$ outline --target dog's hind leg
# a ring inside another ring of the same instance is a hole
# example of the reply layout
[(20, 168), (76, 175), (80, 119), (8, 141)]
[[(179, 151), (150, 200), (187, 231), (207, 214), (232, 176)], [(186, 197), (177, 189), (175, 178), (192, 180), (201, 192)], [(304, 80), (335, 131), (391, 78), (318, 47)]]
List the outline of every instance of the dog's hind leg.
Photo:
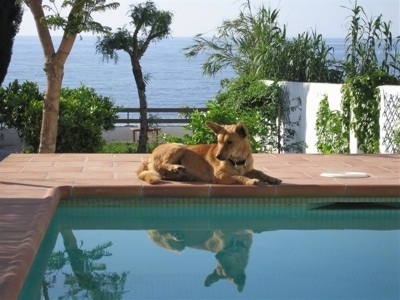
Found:
[(137, 171), (137, 175), (139, 179), (147, 182), (151, 184), (159, 183), (161, 181), (161, 177), (159, 173), (153, 170), (149, 170), (148, 166), (148, 162), (147, 160), (142, 162)]
[(185, 145), (177, 144), (168, 149), (165, 153), (163, 153), (160, 163), (156, 166), (157, 170), (162, 171), (166, 171), (171, 172), (178, 173), (185, 170), (185, 168), (180, 162), (186, 151)]

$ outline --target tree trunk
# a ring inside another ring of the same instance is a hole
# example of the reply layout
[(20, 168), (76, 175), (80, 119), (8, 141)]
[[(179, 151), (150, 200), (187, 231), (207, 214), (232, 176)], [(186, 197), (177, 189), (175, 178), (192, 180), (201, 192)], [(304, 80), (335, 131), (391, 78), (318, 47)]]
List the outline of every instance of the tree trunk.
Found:
[(140, 132), (139, 136), (137, 152), (140, 153), (147, 153), (147, 145), (148, 137), (147, 133), (148, 129), (147, 106), (147, 102), (145, 90), (146, 89), (146, 85), (144, 81), (143, 75), (140, 64), (138, 59), (131, 55), (131, 59), (132, 69), (137, 87), (139, 100), (140, 110)]
[(56, 151), (57, 131), (58, 127), (59, 107), (60, 95), (64, 70), (64, 66), (76, 38), (76, 34), (70, 35), (67, 38), (64, 34), (61, 43), (57, 52), (55, 50), (50, 33), (49, 28), (42, 24), (40, 20), (44, 18), (44, 13), (41, 0), (31, 0), (29, 3), (29, 8), (31, 11), (34, 18), (36, 27), (43, 51), (45, 60), (44, 69), (47, 80), (47, 87), (44, 100), (41, 131), (40, 140), (39, 153), (53, 153)]
[[(44, 101), (40, 139), (39, 153), (55, 153), (56, 147), (58, 125), (59, 109), (60, 96), (64, 71), (64, 66), (74, 43), (76, 35), (68, 38), (64, 37), (63, 38), (57, 53), (45, 56), (46, 61), (44, 69), (47, 80), (47, 87), (44, 99)], [(42, 43), (43, 48), (47, 45)]]
[(50, 62), (45, 64), (45, 69), (47, 80), (47, 89), (45, 94), (43, 107), (40, 140), (39, 153), (55, 153), (58, 127), (59, 107), (60, 94), (61, 90), (63, 76), (64, 72), (63, 71), (64, 67), (57, 62), (57, 56), (56, 54)]

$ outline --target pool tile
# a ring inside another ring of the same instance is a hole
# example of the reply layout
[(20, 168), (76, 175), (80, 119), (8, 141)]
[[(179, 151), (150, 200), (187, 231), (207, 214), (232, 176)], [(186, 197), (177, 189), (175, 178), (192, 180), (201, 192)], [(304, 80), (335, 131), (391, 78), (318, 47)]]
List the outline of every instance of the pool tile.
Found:
[(304, 185), (303, 182), (305, 181), (291, 181), (290, 183), (284, 184), (277, 187), (277, 196), (282, 198), (291, 197), (301, 198), (314, 197), (321, 197), (323, 194), (326, 197), (346, 197), (346, 189), (345, 185), (337, 184), (333, 183), (323, 184), (317, 185), (319, 184), (310, 184)]
[(248, 186), (236, 185), (234, 186), (230, 185), (211, 185), (210, 190), (210, 197), (225, 198), (229, 198), (233, 197), (238, 198), (247, 198), (251, 197), (258, 198), (268, 198), (277, 196), (277, 186), (275, 185), (252, 186)]
[(75, 184), (71, 191), (70, 197), (83, 198), (100, 197), (105, 198), (126, 197), (131, 198), (138, 197), (142, 197), (142, 189), (137, 186), (119, 185), (105, 184), (101, 185), (79, 184)]
[(377, 198), (396, 197), (400, 202), (400, 187), (393, 184), (384, 185), (376, 184), (372, 184), (367, 186), (358, 184), (355, 184), (347, 186), (347, 197), (373, 197)]
[(144, 182), (142, 189), (142, 197), (157, 198), (175, 197), (182, 198), (208, 198), (210, 195), (210, 187), (208, 184), (194, 183), (174, 183), (166, 182), (155, 185), (151, 185)]

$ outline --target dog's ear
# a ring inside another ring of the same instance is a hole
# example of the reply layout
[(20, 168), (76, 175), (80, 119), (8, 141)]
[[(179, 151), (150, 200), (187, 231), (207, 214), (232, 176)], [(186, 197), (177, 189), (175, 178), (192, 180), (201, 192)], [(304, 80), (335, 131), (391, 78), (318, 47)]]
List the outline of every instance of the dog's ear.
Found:
[(220, 279), (222, 278), (218, 273), (216, 269), (214, 269), (214, 271), (209, 275), (207, 277), (204, 283), (205, 286), (208, 287), (212, 285), (212, 284), (216, 282)]
[(206, 121), (205, 123), (208, 128), (212, 130), (215, 134), (218, 134), (221, 130), (222, 126), (214, 122), (210, 121)]
[(246, 125), (245, 126), (244, 122), (240, 121), (241, 122), (238, 122), (236, 126), (235, 131), (240, 136), (244, 138), (246, 138), (248, 134), (248, 131)]
[(236, 285), (237, 289), (238, 292), (242, 292), (244, 288), (246, 281), (246, 276), (244, 273), (236, 276), (235, 277), (233, 280)]

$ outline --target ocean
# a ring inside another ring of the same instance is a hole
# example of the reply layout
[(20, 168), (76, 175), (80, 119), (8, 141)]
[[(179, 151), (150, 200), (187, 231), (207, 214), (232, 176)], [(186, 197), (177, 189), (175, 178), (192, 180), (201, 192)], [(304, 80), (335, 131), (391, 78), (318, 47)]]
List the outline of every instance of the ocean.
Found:
[[(194, 43), (191, 37), (182, 38), (171, 38), (150, 44), (141, 61), (143, 73), (151, 76), (145, 88), (149, 107), (155, 107), (159, 108), (168, 107), (205, 107), (208, 100), (214, 99), (220, 88), (220, 79), (236, 77), (232, 70), (225, 70), (214, 77), (207, 77), (202, 74), (202, 65), (207, 58), (200, 55), (193, 59), (186, 58), (182, 49)], [(120, 51), (118, 63), (103, 61), (102, 54), (97, 54), (95, 49), (96, 37), (86, 36), (77, 39), (67, 60), (64, 71), (63, 86), (73, 88), (84, 84), (95, 89), (98, 94), (109, 97), (119, 106), (128, 107), (140, 107), (136, 87), (131, 69), (130, 59), (127, 53)], [(44, 59), (38, 36), (17, 36), (14, 43), (13, 54), (5, 80), (2, 84), (3, 88), (16, 79), (21, 83), (28, 80), (36, 82), (42, 92), (46, 89), (46, 78), (43, 69)], [(335, 49), (335, 57), (342, 57), (344, 52), (344, 44), (343, 39), (327, 39), (327, 43)], [(61, 38), (56, 36), (53, 41), (57, 50)]]
[[(183, 48), (192, 43), (192, 38), (171, 38), (159, 42), (150, 44), (141, 61), (143, 73), (150, 76), (146, 88), (146, 93), (149, 107), (205, 107), (208, 100), (213, 99), (220, 89), (220, 79), (234, 76), (233, 70), (228, 70), (214, 77), (203, 76), (201, 66), (205, 61), (205, 57), (198, 57), (191, 59), (185, 58)], [(120, 51), (117, 63), (103, 61), (102, 55), (96, 53), (95, 47), (96, 37), (87, 37), (77, 39), (67, 60), (64, 71), (63, 87), (75, 88), (83, 84), (94, 89), (98, 94), (109, 97), (114, 100), (116, 105), (127, 107), (139, 107), (139, 103), (136, 86), (131, 68), (130, 59), (127, 53)], [(22, 83), (27, 80), (37, 82), (41, 92), (46, 89), (46, 78), (43, 69), (44, 60), (38, 36), (21, 37), (17, 36), (14, 43), (13, 54), (3, 86), (16, 79)], [(56, 49), (59, 45), (60, 37), (55, 37), (54, 42)]]

